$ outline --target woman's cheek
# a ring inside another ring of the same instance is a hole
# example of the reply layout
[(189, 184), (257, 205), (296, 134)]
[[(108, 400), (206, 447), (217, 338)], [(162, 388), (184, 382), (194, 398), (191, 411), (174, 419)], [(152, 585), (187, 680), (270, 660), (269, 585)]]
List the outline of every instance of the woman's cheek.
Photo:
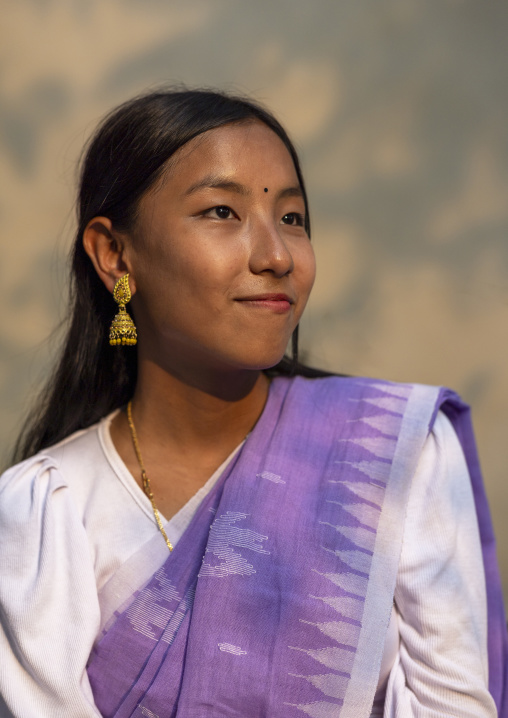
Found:
[(309, 242), (303, 253), (302, 260), (302, 267), (304, 291), (308, 297), (315, 281), (316, 271), (316, 261), (314, 252), (309, 240)]

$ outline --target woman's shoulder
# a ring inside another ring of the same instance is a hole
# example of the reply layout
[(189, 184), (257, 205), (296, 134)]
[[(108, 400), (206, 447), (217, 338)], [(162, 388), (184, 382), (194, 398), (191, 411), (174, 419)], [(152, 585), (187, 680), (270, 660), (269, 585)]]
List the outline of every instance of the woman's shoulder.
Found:
[(302, 371), (297, 372), (294, 376), (284, 378), (291, 382), (305, 382), (308, 386), (317, 388), (322, 387), (365, 387), (393, 393), (402, 396), (406, 396), (416, 387), (435, 389), (441, 388), (433, 385), (422, 384), (419, 382), (410, 382), (359, 375), (348, 375), (336, 373), (330, 373), (308, 367), (303, 367)]
[(320, 375), (315, 369), (292, 377), (283, 379), (292, 383), (295, 388), (299, 387), (301, 391), (310, 395), (327, 396), (331, 399), (349, 398), (360, 400), (379, 400), (380, 407), (384, 403), (388, 407), (389, 400), (393, 400), (391, 406), (400, 408), (411, 399), (411, 402), (429, 402), (437, 404), (447, 398), (456, 396), (453, 392), (443, 387), (418, 383), (402, 382), (366, 376), (352, 376), (336, 374)]
[[(440, 443), (447, 443), (449, 435), (457, 429), (457, 418), (460, 414), (467, 415), (469, 409), (455, 392), (445, 387), (415, 383), (401, 382), (361, 376), (311, 376), (300, 375), (289, 379), (288, 392), (296, 411), (300, 411), (300, 415), (311, 416), (316, 420), (339, 425), (347, 424), (358, 427), (349, 431), (358, 431), (368, 423), (371, 436), (384, 435), (390, 437), (402, 435), (411, 442), (416, 438), (424, 440), (429, 433), (438, 435)], [(446, 415), (450, 421), (445, 420)]]
[(13, 511), (34, 510), (37, 505), (40, 510), (58, 490), (71, 486), (79, 504), (80, 494), (87, 491), (93, 482), (89, 480), (92, 473), (102, 469), (106, 461), (101, 440), (101, 433), (103, 421), (90, 427), (76, 432), (54, 445), (43, 449), (35, 455), (20, 462), (7, 469), (0, 477), (0, 515)]

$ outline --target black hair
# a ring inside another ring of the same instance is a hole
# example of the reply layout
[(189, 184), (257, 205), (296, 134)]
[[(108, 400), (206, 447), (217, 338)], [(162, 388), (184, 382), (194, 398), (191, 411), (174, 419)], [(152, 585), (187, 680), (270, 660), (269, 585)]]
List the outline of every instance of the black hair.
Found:
[[(22, 431), (15, 448), (15, 460), (21, 460), (61, 440), (75, 431), (89, 426), (128, 401), (133, 396), (137, 375), (137, 354), (132, 348), (112, 349), (108, 341), (108, 330), (113, 310), (111, 296), (99, 278), (82, 244), (83, 233), (90, 220), (97, 215), (108, 216), (116, 230), (127, 231), (133, 227), (140, 199), (163, 173), (168, 159), (181, 147), (198, 135), (227, 124), (256, 120), (263, 123), (279, 136), (291, 155), (305, 202), (305, 228), (310, 237), (310, 226), (307, 196), (297, 153), (285, 130), (269, 111), (249, 99), (211, 90), (164, 89), (137, 97), (114, 109), (102, 122), (88, 144), (81, 168), (77, 210), (78, 227), (72, 253), (69, 326), (59, 361)], [(292, 338), (292, 358), (285, 356), (269, 373), (276, 374), (316, 376), (325, 374), (298, 364), (298, 328)]]

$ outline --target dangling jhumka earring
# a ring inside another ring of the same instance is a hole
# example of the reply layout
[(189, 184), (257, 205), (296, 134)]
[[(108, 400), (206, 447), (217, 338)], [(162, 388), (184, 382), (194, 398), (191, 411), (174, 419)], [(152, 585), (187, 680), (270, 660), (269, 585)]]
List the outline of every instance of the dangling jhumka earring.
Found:
[(113, 293), (113, 297), (119, 306), (119, 310), (112, 322), (109, 334), (109, 342), (111, 346), (126, 345), (135, 345), (137, 342), (137, 335), (136, 328), (132, 319), (126, 310), (126, 305), (131, 299), (131, 293), (128, 280), (129, 274), (127, 273), (116, 282)]

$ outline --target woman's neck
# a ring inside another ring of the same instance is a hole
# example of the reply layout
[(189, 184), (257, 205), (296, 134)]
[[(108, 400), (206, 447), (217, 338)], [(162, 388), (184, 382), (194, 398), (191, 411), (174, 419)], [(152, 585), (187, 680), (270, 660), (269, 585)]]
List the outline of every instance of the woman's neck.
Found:
[[(186, 503), (245, 438), (260, 417), (268, 396), (269, 380), (260, 372), (251, 372), (240, 375), (216, 376), (213, 385), (210, 376), (197, 387), (197, 382), (189, 383), (165, 372), (155, 365), (147, 366), (139, 366), (138, 382), (132, 404), (132, 414), (141, 452), (158, 509), (168, 519)], [(139, 464), (133, 446), (133, 441), (125, 412), (119, 412), (111, 424), (111, 437), (120, 456), (141, 488), (142, 484)]]
[(269, 379), (261, 372), (237, 372), (200, 374), (198, 382), (167, 373), (164, 369), (148, 361), (140, 362), (137, 385), (132, 404), (134, 417), (139, 433), (148, 441), (170, 445), (186, 451), (198, 448), (202, 451), (225, 444), (234, 446), (249, 433), (261, 414), (268, 395)]

